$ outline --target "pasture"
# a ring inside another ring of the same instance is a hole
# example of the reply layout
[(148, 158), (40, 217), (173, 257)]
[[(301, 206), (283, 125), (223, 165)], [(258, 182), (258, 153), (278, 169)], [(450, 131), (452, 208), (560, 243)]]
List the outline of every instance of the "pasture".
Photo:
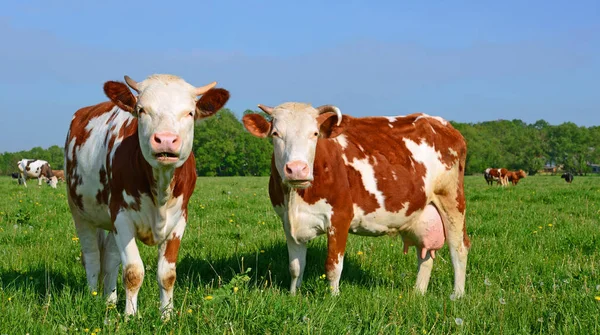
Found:
[(101, 295), (88, 292), (78, 243), (66, 200), (64, 183), (55, 190), (31, 184), (27, 190), (6, 177), (0, 178), (0, 291), (0, 334), (76, 333), (81, 334), (241, 334), (531, 334), (600, 334), (600, 177), (577, 177), (571, 186), (557, 176), (527, 177), (515, 187), (488, 187), (482, 176), (465, 177), (467, 205), (467, 230), (472, 242), (467, 271), (466, 295), (462, 300), (452, 301), (453, 274), (447, 247), (441, 250), (436, 258), (428, 293), (423, 297), (412, 292), (416, 276), (416, 256), (414, 247), (403, 256), (401, 238), (389, 236), (375, 238), (350, 236), (338, 297), (329, 296), (328, 285), (323, 278), (326, 241), (324, 235), (310, 243), (303, 287), (298, 295), (290, 297), (287, 250), (281, 223), (269, 204), (266, 177), (199, 178), (190, 206), (189, 223), (182, 242), (178, 263), (174, 298), (177, 315), (168, 322), (161, 322), (156, 277), (156, 247), (139, 246), (147, 273), (139, 296), (139, 317), (125, 321), (122, 316), (124, 293), (120, 278), (118, 306), (106, 306)]

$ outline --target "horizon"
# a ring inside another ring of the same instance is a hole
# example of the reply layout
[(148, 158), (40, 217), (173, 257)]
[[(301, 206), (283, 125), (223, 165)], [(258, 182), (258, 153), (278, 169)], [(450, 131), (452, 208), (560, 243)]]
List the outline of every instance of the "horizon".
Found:
[(358, 1), (348, 3), (307, 1), (301, 5), (271, 1), (252, 3), (229, 1), (201, 4), (192, 2), (164, 3), (106, 1), (101, 4), (64, 0), (51, 4), (41, 1), (0, 4), (0, 42), (7, 47), (0, 55), (4, 75), (0, 77), (0, 109), (5, 117), (0, 126), (0, 152), (17, 152), (37, 147), (62, 146), (72, 116), (76, 109), (106, 101), (101, 86), (108, 80), (122, 80), (125, 74), (139, 81), (154, 73), (172, 73), (197, 86), (216, 81), (232, 93), (227, 106), (239, 119), (246, 109), (256, 110), (256, 104), (277, 105), (286, 101), (305, 101), (314, 105), (333, 104), (351, 116), (404, 115), (419, 111), (463, 124), (518, 119), (528, 124), (543, 120), (554, 126), (568, 122), (587, 127), (600, 125), (600, 18), (600, 1), (506, 2), (400, 3), (385, 1), (376, 4)]

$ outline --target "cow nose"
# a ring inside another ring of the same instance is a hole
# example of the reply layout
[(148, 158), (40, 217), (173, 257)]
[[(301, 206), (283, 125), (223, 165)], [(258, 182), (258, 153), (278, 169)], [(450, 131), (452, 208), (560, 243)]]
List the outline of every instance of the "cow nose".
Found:
[(151, 138), (151, 146), (155, 152), (177, 152), (181, 141), (180, 136), (169, 132), (162, 132), (160, 133), (154, 133)]
[(292, 161), (285, 164), (285, 170), (286, 178), (290, 180), (307, 180), (309, 177), (309, 167), (307, 163), (302, 161)]

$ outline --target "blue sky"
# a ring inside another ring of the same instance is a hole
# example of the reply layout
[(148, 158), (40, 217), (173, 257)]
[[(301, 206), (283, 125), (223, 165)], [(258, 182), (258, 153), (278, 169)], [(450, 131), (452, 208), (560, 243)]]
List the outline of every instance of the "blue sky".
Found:
[(258, 104), (277, 105), (286, 101), (310, 102), (314, 105), (333, 104), (352, 116), (395, 115), (422, 112), (461, 122), (519, 118), (529, 123), (542, 119), (554, 124), (570, 121), (583, 126), (600, 125), (600, 1), (208, 1), (54, 1), (5, 1), (0, 4), (0, 126), (0, 152), (23, 150), (38, 146), (62, 145), (73, 113), (79, 108), (105, 101), (101, 86), (108, 80), (122, 80), (125, 73), (138, 81), (154, 73), (173, 73), (198, 86), (215, 80), (232, 94), (227, 106), (239, 115)]

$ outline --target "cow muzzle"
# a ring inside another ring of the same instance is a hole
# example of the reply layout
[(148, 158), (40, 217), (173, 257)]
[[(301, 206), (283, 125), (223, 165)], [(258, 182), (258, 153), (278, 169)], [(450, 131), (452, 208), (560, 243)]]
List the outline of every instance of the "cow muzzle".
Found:
[(313, 179), (311, 174), (309, 165), (305, 162), (296, 160), (297, 161), (291, 161), (285, 164), (284, 168), (285, 176), (285, 182), (291, 186), (295, 188), (305, 188), (309, 187)]
[(168, 132), (162, 132), (160, 133), (154, 133), (151, 137), (150, 143), (154, 156), (158, 162), (166, 164), (178, 162), (179, 158), (179, 153), (181, 145), (181, 139), (178, 135)]

